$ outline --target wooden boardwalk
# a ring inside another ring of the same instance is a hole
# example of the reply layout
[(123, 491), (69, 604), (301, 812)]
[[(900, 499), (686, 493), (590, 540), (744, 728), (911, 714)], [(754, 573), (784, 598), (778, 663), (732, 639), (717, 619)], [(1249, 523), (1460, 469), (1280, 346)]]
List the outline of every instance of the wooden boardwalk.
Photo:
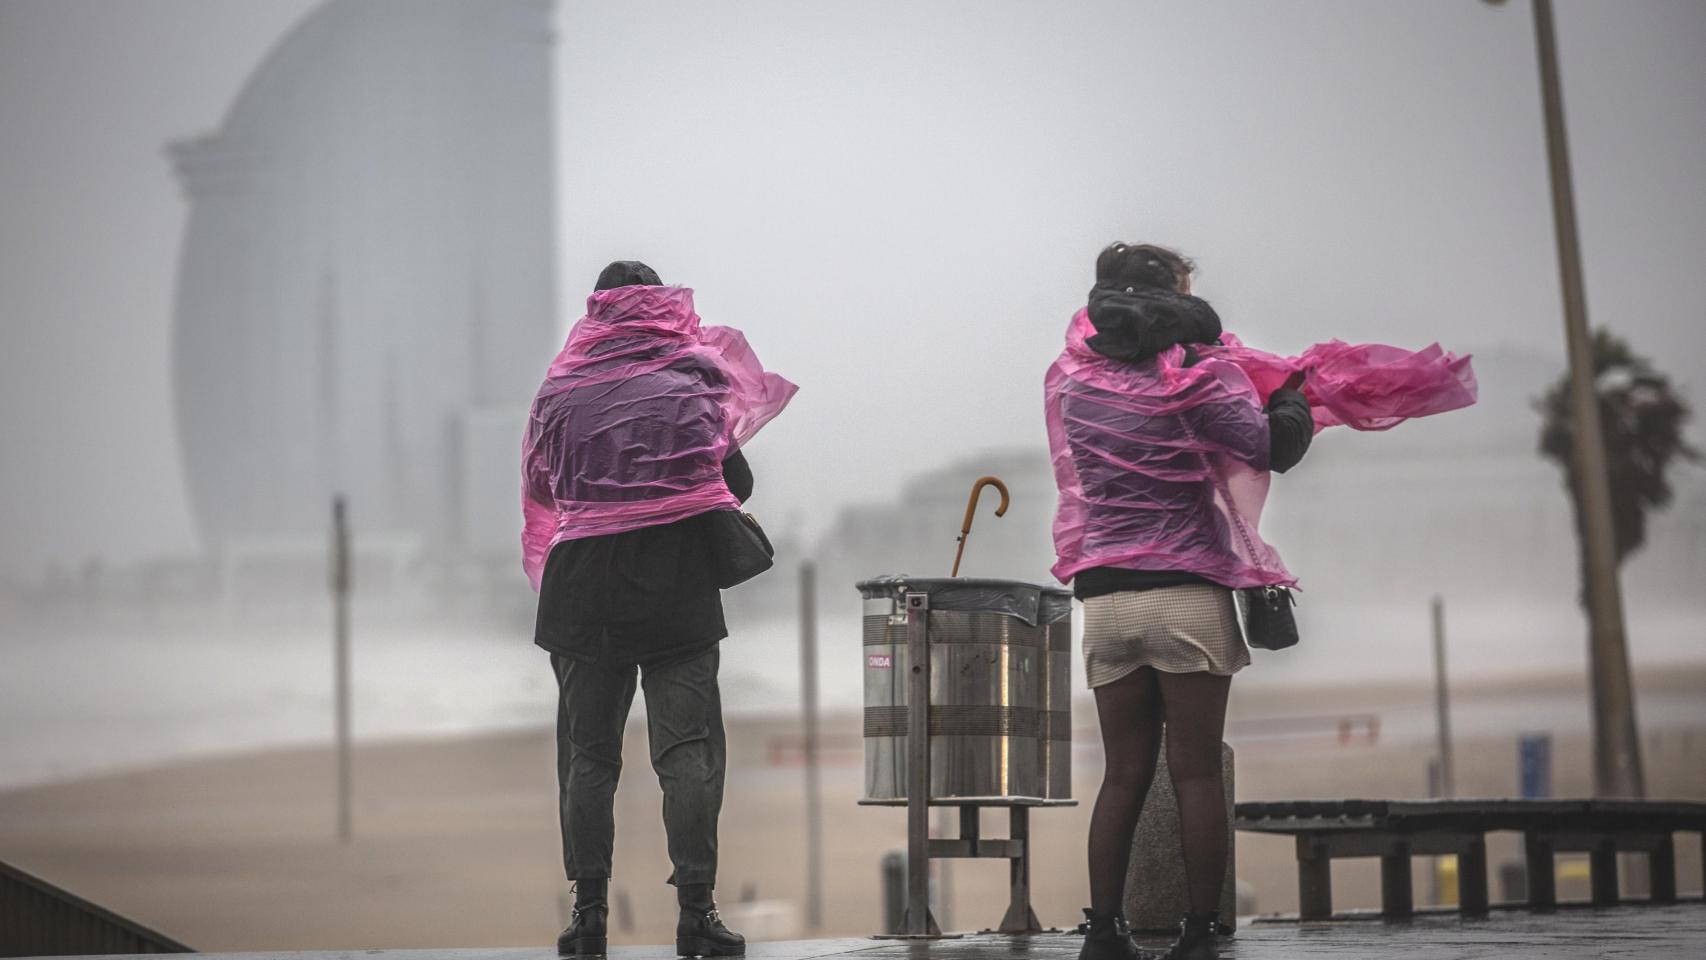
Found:
[[(1243, 927), (1236, 936), (1223, 941), (1221, 956), (1230, 960), (1300, 960), (1307, 958), (1434, 960), (1545, 958), (1556, 960), (1626, 958), (1633, 960), (1698, 960), (1706, 956), (1706, 904), (1694, 901), (1671, 906), (1633, 906), (1603, 909), (1567, 908), (1548, 915), (1501, 909), (1482, 919), (1461, 919), (1454, 915), (1423, 915), (1408, 921), (1344, 920), (1303, 923), (1257, 923)], [(915, 943), (859, 938), (753, 944), (747, 955), (755, 960), (902, 960), (1072, 960), (1082, 942), (1074, 935), (1052, 934), (1031, 937), (969, 936), (960, 939)], [(206, 954), (209, 960), (556, 960), (554, 949), (493, 949)], [(611, 960), (666, 960), (675, 954), (667, 947), (620, 946), (612, 948)]]

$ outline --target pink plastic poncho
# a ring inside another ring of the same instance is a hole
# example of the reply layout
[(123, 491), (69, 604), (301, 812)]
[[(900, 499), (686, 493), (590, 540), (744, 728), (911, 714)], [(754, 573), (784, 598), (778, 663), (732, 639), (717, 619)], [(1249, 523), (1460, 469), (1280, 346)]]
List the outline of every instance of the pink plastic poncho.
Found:
[(1258, 536), (1258, 526), (1269, 483), (1266, 398), (1295, 372), (1307, 371), (1303, 392), (1312, 406), (1316, 430), (1335, 425), (1382, 431), (1404, 420), (1461, 408), (1475, 403), (1477, 388), (1469, 357), (1456, 357), (1434, 345), (1422, 351), (1332, 341), (1314, 346), (1297, 357), (1281, 357), (1246, 347), (1230, 334), (1223, 337), (1224, 346), (1196, 346), (1199, 362), (1186, 367), (1184, 347), (1174, 346), (1147, 363), (1128, 363), (1101, 356), (1084, 343), (1096, 330), (1082, 309), (1069, 325), (1066, 348), (1045, 378), (1046, 416), (1053, 464), (1060, 496), (1053, 531), (1058, 559), (1051, 571), (1064, 583), (1084, 569), (1106, 566), (1153, 571), (1184, 570), (1232, 588), (1297, 583), (1275, 550)]
[(722, 462), (784, 408), (798, 388), (777, 374), (765, 372), (738, 329), (700, 325), (689, 288), (659, 286), (627, 286), (595, 292), (588, 298), (586, 315), (576, 323), (533, 402), (523, 447), (523, 567), (537, 591), (550, 548), (565, 540), (619, 533), (669, 523), (712, 510), (740, 506), (722, 478)]

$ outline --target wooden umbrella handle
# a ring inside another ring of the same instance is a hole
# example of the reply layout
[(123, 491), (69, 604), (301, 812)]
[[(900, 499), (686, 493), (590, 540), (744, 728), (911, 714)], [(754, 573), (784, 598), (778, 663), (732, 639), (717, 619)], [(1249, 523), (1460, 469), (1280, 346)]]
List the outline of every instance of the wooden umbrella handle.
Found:
[(1003, 516), (1010, 505), (1010, 495), (1005, 483), (995, 476), (983, 476), (976, 481), (972, 489), (965, 512), (951, 576), (957, 577), (966, 541), (971, 530), (982, 491), (987, 487), (994, 486), (1000, 494), (1000, 502), (994, 513), (998, 517)]

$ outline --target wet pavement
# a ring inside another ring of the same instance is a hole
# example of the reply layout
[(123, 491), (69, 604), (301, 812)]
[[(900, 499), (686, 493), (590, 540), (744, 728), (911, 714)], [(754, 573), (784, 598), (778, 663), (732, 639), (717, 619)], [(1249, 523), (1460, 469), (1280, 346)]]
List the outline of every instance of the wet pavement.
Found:
[[(1496, 910), (1486, 919), (1462, 920), (1454, 914), (1424, 915), (1407, 922), (1344, 920), (1308, 923), (1260, 922), (1244, 926), (1236, 936), (1222, 941), (1221, 956), (1227, 960), (1290, 960), (1296, 958), (1402, 958), (1406, 960), (1458, 960), (1462, 958), (1582, 958), (1639, 958), (1643, 960), (1701, 960), (1706, 957), (1706, 904), (1697, 900), (1667, 907), (1630, 906), (1608, 909), (1568, 908), (1543, 916), (1515, 910)], [(1063, 960), (1076, 957), (1082, 940), (1066, 933), (1023, 937), (977, 935), (929, 942), (881, 941), (863, 938), (752, 944), (747, 955), (755, 960), (826, 960), (831, 957), (864, 960)], [(555, 960), (555, 950), (513, 948), (386, 951), (301, 952), (206, 954), (209, 960), (523, 960)], [(611, 960), (648, 960), (675, 956), (668, 947), (618, 946), (611, 949)]]

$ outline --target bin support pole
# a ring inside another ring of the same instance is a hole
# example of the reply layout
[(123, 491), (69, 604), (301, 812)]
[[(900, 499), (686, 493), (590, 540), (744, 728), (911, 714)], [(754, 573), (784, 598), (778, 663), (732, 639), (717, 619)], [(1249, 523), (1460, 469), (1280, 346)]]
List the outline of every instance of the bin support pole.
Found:
[(930, 672), (928, 629), (929, 595), (922, 592), (905, 593), (909, 674), (908, 715), (908, 819), (907, 906), (904, 933), (911, 936), (939, 936), (940, 930), (929, 910), (928, 897), (929, 856), (930, 745), (929, 728)]
[(1031, 905), (1030, 890), (1031, 857), (1032, 847), (1029, 825), (1030, 808), (1022, 806), (1015, 806), (1010, 809), (1010, 847), (1016, 849), (1010, 859), (1010, 902), (998, 931), (1004, 934), (1025, 934), (1041, 932), (1042, 927)]

